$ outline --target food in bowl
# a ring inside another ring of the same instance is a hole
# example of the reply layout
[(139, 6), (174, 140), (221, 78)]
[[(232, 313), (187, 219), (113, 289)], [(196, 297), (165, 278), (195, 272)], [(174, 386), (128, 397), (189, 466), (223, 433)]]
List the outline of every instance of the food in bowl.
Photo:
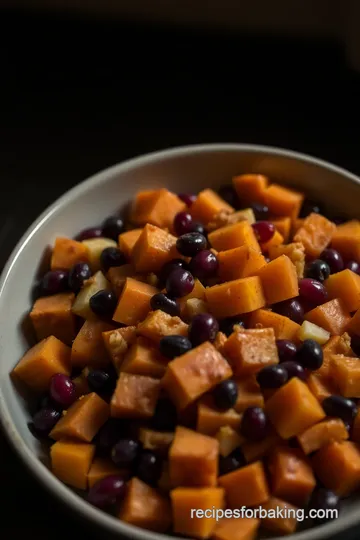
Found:
[[(38, 296), (29, 315), (38, 341), (16, 365), (11, 376), (30, 390), (39, 403), (30, 427), (35, 436), (50, 443), (51, 470), (64, 483), (84, 493), (89, 502), (130, 524), (159, 532), (168, 532), (190, 537), (226, 540), (255, 537), (260, 528), (279, 534), (291, 534), (297, 527), (296, 517), (228, 518), (196, 517), (196, 510), (275, 509), (337, 510), (340, 500), (360, 488), (360, 416), (357, 405), (360, 392), (360, 221), (354, 220), (341, 223), (322, 214), (319, 206), (304, 199), (304, 194), (274, 183), (261, 174), (242, 174), (218, 192), (207, 188), (196, 195), (170, 193), (166, 188), (138, 192), (127, 216), (111, 216), (101, 226), (81, 231), (75, 239), (58, 237), (53, 246), (50, 267), (37, 286)], [(320, 514), (315, 521), (322, 522), (326, 516)]]

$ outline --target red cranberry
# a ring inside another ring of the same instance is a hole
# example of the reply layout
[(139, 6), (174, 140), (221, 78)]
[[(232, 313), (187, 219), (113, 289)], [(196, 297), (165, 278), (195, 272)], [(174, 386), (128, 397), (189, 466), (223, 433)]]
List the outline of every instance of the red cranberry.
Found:
[(328, 298), (328, 293), (324, 285), (320, 282), (314, 279), (308, 278), (304, 278), (299, 281), (299, 295), (306, 303), (309, 307), (314, 308), (326, 302)]
[(65, 409), (72, 405), (76, 399), (76, 389), (74, 384), (72, 380), (66, 375), (61, 373), (57, 373), (51, 378), (50, 387), (50, 396), (53, 401), (58, 404)]
[(321, 253), (320, 258), (322, 260), (326, 262), (329, 266), (331, 274), (333, 274), (342, 271), (344, 268), (344, 264), (343, 259), (340, 253), (336, 250), (331, 248), (327, 248)]
[(188, 212), (180, 212), (175, 216), (173, 225), (176, 235), (180, 236), (189, 232), (192, 232), (192, 226), (193, 222), (192, 217)]
[(192, 274), (196, 277), (200, 279), (205, 279), (210, 278), (215, 276), (217, 272), (219, 266), (217, 257), (212, 251), (208, 250), (203, 250), (196, 255), (192, 258), (189, 264), (189, 268)]
[(260, 243), (265, 243), (269, 241), (274, 236), (275, 232), (275, 227), (273, 223), (266, 221), (259, 221), (253, 224), (252, 225), (253, 229), (257, 238)]
[(195, 194), (184, 193), (180, 193), (179, 195), (178, 193), (178, 197), (189, 207), (194, 203), (197, 197)]

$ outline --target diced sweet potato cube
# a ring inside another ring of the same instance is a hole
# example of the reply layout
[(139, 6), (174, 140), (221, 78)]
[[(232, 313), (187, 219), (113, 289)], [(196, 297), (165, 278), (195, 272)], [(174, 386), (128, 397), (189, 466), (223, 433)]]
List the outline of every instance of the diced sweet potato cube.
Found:
[(312, 463), (316, 474), (325, 487), (334, 491), (339, 497), (345, 497), (349, 495), (360, 487), (360, 452), (358, 447), (353, 443), (349, 441), (333, 441), (321, 448), (312, 458)]
[(330, 374), (331, 378), (340, 390), (341, 395), (345, 397), (360, 397), (360, 363), (359, 358), (349, 357), (342, 355), (333, 355), (331, 359), (330, 368)]
[(217, 334), (215, 339), (213, 343), (214, 346), (223, 356), (224, 352), (224, 346), (227, 340), (227, 336), (222, 332), (220, 330)]
[(310, 373), (307, 379), (307, 383), (309, 388), (312, 393), (320, 403), (327, 397), (333, 394), (337, 394), (337, 388), (334, 384), (329, 378), (329, 377), (320, 373), (316, 372), (317, 373)]
[(338, 298), (342, 300), (345, 307), (350, 313), (360, 308), (360, 276), (348, 269), (342, 271), (331, 275), (324, 283), (328, 292), (330, 299)]
[(231, 509), (240, 508), (243, 506), (252, 506), (261, 504), (265, 502), (269, 499), (270, 495), (263, 464), (259, 461), (251, 464), (219, 477), (218, 481), (219, 485), (225, 489), (225, 493), (228, 505)]
[(116, 475), (122, 475), (125, 479), (129, 472), (122, 470), (115, 466), (111, 460), (99, 457), (96, 457), (93, 462), (88, 473), (88, 487), (90, 488), (99, 481), (109, 476)]
[(65, 483), (75, 488), (85, 490), (87, 487), (87, 477), (95, 452), (95, 445), (81, 442), (63, 441), (59, 441), (52, 445), (50, 450), (51, 460), (51, 469), (55, 476)]
[(57, 373), (63, 373), (69, 376), (71, 369), (70, 359), (71, 349), (55, 337), (51, 335), (28, 350), (13, 370), (13, 375), (19, 379), (29, 387), (38, 392), (46, 392), (49, 388), (50, 380), (53, 375)]
[(224, 318), (251, 312), (257, 309), (264, 307), (266, 303), (260, 279), (256, 276), (243, 278), (206, 288), (205, 294), (208, 305), (211, 312), (215, 317)]
[(144, 225), (148, 223), (152, 224), (158, 227), (171, 229), (174, 218), (177, 213), (186, 210), (186, 205), (177, 196), (165, 188), (160, 189), (155, 191), (139, 192), (134, 201), (131, 212), (131, 221), (138, 225)]
[(263, 440), (256, 442), (246, 442), (242, 445), (241, 449), (247, 463), (250, 463), (266, 457), (276, 446), (280, 444), (281, 440), (279, 436), (275, 432), (271, 431)]
[(102, 334), (103, 341), (109, 355), (117, 371), (119, 371), (120, 367), (125, 355), (129, 348), (135, 341), (137, 335), (135, 326), (129, 326), (117, 329), (104, 332)]
[(155, 346), (145, 338), (139, 337), (126, 353), (120, 368), (121, 372), (129, 373), (137, 375), (145, 375), (156, 378), (162, 378), (165, 372), (169, 360), (163, 357)]
[(257, 202), (261, 203), (265, 202), (265, 192), (268, 186), (268, 178), (261, 174), (243, 174), (232, 178), (233, 185), (240, 199), (245, 205)]
[(62, 293), (60, 294), (39, 298), (35, 303), (30, 313), (30, 317), (34, 327), (37, 339), (39, 341), (52, 335), (56, 337), (69, 346), (75, 337), (76, 333), (75, 317), (72, 312), (71, 309), (75, 296), (73, 293)]
[(351, 432), (351, 438), (354, 442), (359, 443), (360, 443), (360, 411), (358, 411), (354, 420)]
[(217, 482), (218, 467), (219, 445), (217, 439), (196, 432), (181, 426), (177, 426), (174, 439), (169, 451), (169, 470), (171, 483), (173, 487), (182, 486), (215, 486)]
[(130, 220), (132, 223), (142, 225), (140, 224), (145, 224), (148, 220), (148, 216), (157, 199), (159, 194), (159, 190), (141, 190), (136, 193), (135, 199), (133, 199), (129, 214)]
[(280, 436), (286, 439), (299, 434), (312, 425), (320, 421), (325, 417), (325, 413), (319, 403), (306, 384), (302, 381), (295, 377), (278, 390), (275, 393), (265, 404), (265, 409), (273, 425)]
[(140, 322), (137, 328), (138, 334), (147, 338), (157, 344), (158, 344), (162, 337), (170, 335), (176, 335), (187, 336), (188, 332), (188, 325), (182, 321), (178, 316), (174, 317), (160, 310), (156, 310), (149, 313), (144, 321)]
[(243, 377), (236, 379), (238, 390), (238, 395), (236, 403), (233, 408), (239, 413), (243, 413), (248, 407), (263, 407), (264, 403), (264, 399), (262, 393), (254, 375), (248, 377)]
[(77, 399), (84, 395), (89, 394), (91, 391), (87, 379), (88, 371), (85, 367), (85, 370), (82, 371), (80, 375), (72, 379), (73, 384), (74, 383), (75, 387), (75, 391), (76, 397)]
[(197, 431), (207, 435), (214, 436), (222, 426), (229, 426), (238, 430), (241, 422), (241, 415), (231, 408), (230, 408), (225, 411), (220, 410), (216, 407), (212, 396), (206, 395), (198, 402)]
[(271, 221), (275, 226), (277, 231), (281, 234), (283, 238), (285, 243), (289, 242), (290, 238), (291, 232), (292, 221), (290, 217), (285, 217), (277, 219), (272, 219)]
[(337, 226), (332, 238), (332, 247), (340, 252), (345, 259), (352, 260), (360, 261), (360, 221), (356, 220), (352, 220)]
[(135, 325), (144, 320), (150, 310), (150, 300), (154, 294), (158, 293), (158, 289), (146, 283), (141, 282), (129, 277), (126, 281), (120, 297), (118, 303), (117, 307), (113, 316), (113, 320), (120, 323), (128, 325)]
[(176, 405), (180, 409), (184, 409), (191, 403), (203, 394), (213, 388), (222, 381), (228, 378), (232, 375), (232, 370), (225, 358), (218, 352), (212, 344), (206, 342), (171, 361), (162, 380), (162, 385)]
[(190, 321), (197, 315), (203, 313), (208, 313), (208, 307), (205, 301), (200, 299), (192, 298), (188, 300), (187, 299), (183, 312), (183, 316), (185, 320)]
[(349, 312), (346, 308), (344, 302), (338, 298), (336, 298), (325, 303), (306, 313), (305, 319), (325, 329), (333, 335), (341, 335), (348, 326), (351, 319)]
[(160, 389), (160, 381), (156, 379), (146, 376), (136, 375), (125, 373), (120, 373), (116, 388), (111, 400), (111, 416), (122, 418), (149, 418), (153, 416)]
[(206, 224), (206, 229), (208, 233), (225, 226), (237, 223), (241, 221), (248, 221), (251, 225), (256, 221), (254, 212), (252, 208), (245, 208), (245, 209), (234, 212), (230, 214), (226, 211), (222, 211), (213, 218), (210, 222)]
[(331, 418), (323, 421), (310, 427), (297, 437), (300, 445), (305, 454), (309, 454), (320, 449), (322, 447), (332, 441), (338, 441), (347, 440), (349, 437), (348, 431), (343, 421), (339, 418)]
[(295, 266), (286, 255), (282, 255), (276, 259), (275, 259), (259, 270), (258, 275), (261, 281), (267, 304), (274, 304), (298, 296), (299, 289), (298, 286), (298, 280)]
[(139, 274), (136, 274), (134, 269), (131, 264), (125, 264), (118, 267), (112, 267), (108, 270), (107, 275), (112, 288), (117, 297), (119, 297), (124, 287), (127, 278), (131, 277), (139, 281), (143, 281), (143, 276)]
[(118, 238), (119, 249), (123, 252), (127, 260), (130, 260), (132, 256), (132, 252), (134, 247), (142, 232), (143, 228), (137, 228), (120, 234)]
[(287, 317), (281, 315), (266, 309), (261, 309), (256, 311), (251, 314), (248, 325), (251, 328), (255, 328), (259, 329), (264, 328), (273, 328), (276, 339), (280, 339), (297, 340), (297, 336), (301, 326)]
[(241, 278), (249, 277), (256, 274), (258, 270), (267, 264), (265, 258), (259, 251), (245, 245), (240, 247), (224, 251), (219, 252), (218, 257), (219, 267), (218, 274), (221, 281), (229, 281)]
[(294, 236), (294, 242), (301, 242), (304, 246), (306, 254), (311, 257), (316, 258), (320, 255), (325, 248), (329, 245), (336, 230), (336, 225), (320, 214), (312, 213), (306, 217), (303, 224)]
[(225, 506), (224, 489), (217, 487), (194, 488), (184, 487), (178, 487), (170, 492), (173, 514), (173, 528), (175, 533), (201, 539), (206, 539), (212, 536), (213, 532), (217, 525), (215, 517), (209, 517), (205, 519), (203, 513), (201, 517), (197, 517), (196, 513), (192, 516), (192, 511), (197, 510), (205, 512), (208, 509), (223, 509)]
[(261, 249), (263, 253), (268, 253), (271, 248), (278, 246), (283, 245), (284, 239), (284, 238), (277, 229), (275, 232), (272, 237), (269, 241), (261, 244)]
[(277, 447), (269, 458), (268, 467), (270, 473), (272, 493), (276, 496), (299, 506), (303, 506), (308, 499), (316, 484), (316, 481), (310, 464), (300, 449), (295, 448)]
[(141, 273), (152, 272), (156, 272), (161, 271), (162, 265), (179, 255), (176, 249), (176, 237), (162, 229), (148, 223), (143, 229), (142, 232), (132, 250), (132, 262), (136, 271)]
[(226, 226), (211, 232), (208, 236), (209, 241), (213, 247), (218, 251), (222, 251), (234, 249), (238, 247), (245, 246), (261, 253), (260, 247), (252, 227), (247, 221), (242, 221), (235, 224)]
[(174, 433), (168, 432), (163, 432), (157, 431), (147, 428), (140, 428), (139, 433), (139, 440), (142, 444), (145, 449), (153, 450), (160, 455), (164, 457), (167, 456), (170, 447), (173, 441), (174, 437)]
[(105, 347), (102, 336), (103, 332), (109, 331), (114, 329), (114, 326), (102, 321), (92, 321), (86, 320), (77, 335), (73, 343), (71, 351), (71, 361), (72, 365), (81, 368), (86, 366), (90, 366), (94, 368), (100, 368), (106, 366), (110, 363), (110, 357)]
[(239, 327), (228, 339), (224, 347), (225, 356), (229, 359), (231, 365), (236, 376), (246, 376), (255, 373), (266, 366), (278, 363), (279, 361), (275, 338), (275, 334), (273, 328), (254, 329), (246, 330)]
[(109, 417), (110, 412), (109, 405), (94, 392), (80, 398), (71, 406), (57, 423), (50, 433), (50, 437), (56, 440), (67, 438), (71, 438), (90, 443), (98, 431)]
[(323, 346), (323, 363), (321, 367), (316, 371), (316, 375), (321, 375), (322, 378), (329, 379), (330, 375), (330, 370), (331, 358), (333, 354), (341, 354), (345, 355), (349, 357), (354, 356), (351, 347), (351, 337), (346, 332), (340, 336), (335, 336), (331, 337), (329, 341)]
[(88, 262), (88, 248), (83, 243), (64, 237), (58, 237), (55, 241), (51, 259), (51, 270), (62, 269), (70, 269), (75, 264), (81, 262)]
[(269, 248), (269, 252), (268, 253), (271, 260), (276, 259), (282, 255), (287, 255), (293, 264), (294, 264), (298, 278), (300, 279), (304, 277), (305, 259), (305, 248), (301, 242), (294, 242), (289, 244), (283, 245), (275, 245)]
[(221, 426), (216, 434), (216, 438), (219, 443), (219, 452), (221, 456), (225, 457), (232, 453), (234, 450), (244, 443), (245, 439), (240, 435), (233, 428), (228, 425), (223, 425), (225, 426)]
[(171, 522), (171, 511), (170, 504), (167, 498), (161, 494), (155, 489), (146, 484), (136, 477), (133, 477), (128, 483), (126, 494), (121, 504), (118, 516), (121, 520), (132, 525), (142, 528), (161, 533), (166, 532), (170, 526)]
[(298, 230), (302, 227), (305, 220), (305, 218), (298, 218), (292, 220), (292, 235), (294, 236)]
[(260, 520), (255, 518), (226, 518), (219, 521), (212, 536), (213, 540), (254, 540), (256, 537), (258, 529), (260, 524)]
[(206, 224), (214, 219), (214, 217), (222, 211), (229, 213), (235, 212), (233, 208), (227, 203), (216, 193), (210, 189), (205, 189), (199, 193), (196, 199), (192, 205), (190, 210), (191, 214), (195, 220)]
[(295, 220), (298, 217), (302, 203), (304, 199), (303, 194), (280, 185), (273, 183), (265, 190), (265, 204), (269, 207), (269, 211), (276, 216), (288, 216)]
[[(265, 529), (274, 533), (282, 535), (287, 535), (295, 532), (297, 525), (297, 520), (296, 513), (299, 509), (297, 507), (276, 497), (271, 497), (269, 500), (262, 504), (262, 508), (267, 512), (267, 516), (261, 519), (261, 526)], [(278, 516), (283, 508), (284, 512), (284, 517)]]

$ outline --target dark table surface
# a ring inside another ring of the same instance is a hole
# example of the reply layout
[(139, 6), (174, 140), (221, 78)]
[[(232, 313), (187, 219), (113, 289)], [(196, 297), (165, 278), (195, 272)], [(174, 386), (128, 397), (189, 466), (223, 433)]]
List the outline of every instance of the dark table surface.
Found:
[[(1, 98), (0, 103), (0, 175), (2, 190), (0, 201), (0, 266), (4, 264), (14, 245), (26, 228), (47, 205), (69, 188), (102, 168), (138, 154), (177, 145), (210, 142), (242, 142), (268, 144), (310, 153), (360, 173), (359, 134), (359, 104), (360, 77), (347, 69), (341, 52), (336, 43), (298, 40), (273, 36), (243, 36), (139, 26), (134, 24), (74, 20), (5, 12), (0, 17)], [(82, 534), (81, 526), (68, 516), (64, 517), (63, 510), (28, 474), (0, 433), (0, 471), (2, 499), (0, 530), (0, 538), (17, 540), (29, 535), (41, 539), (63, 540), (65, 534)], [(88, 539), (95, 538), (92, 533), (86, 532)]]

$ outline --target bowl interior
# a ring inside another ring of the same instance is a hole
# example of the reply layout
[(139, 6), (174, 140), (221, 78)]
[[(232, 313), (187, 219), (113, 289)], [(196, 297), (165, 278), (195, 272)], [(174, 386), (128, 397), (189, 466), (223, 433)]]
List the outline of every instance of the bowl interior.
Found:
[[(228, 183), (233, 175), (248, 172), (266, 173), (273, 180), (299, 188), (311, 196), (326, 203), (333, 211), (353, 217), (358, 217), (358, 202), (360, 195), (360, 182), (349, 173), (310, 158), (273, 149), (235, 145), (211, 145), (202, 147), (192, 147), (154, 154), (133, 160), (106, 170), (68, 192), (43, 214), (21, 240), (3, 273), (0, 295), (0, 410), (4, 427), (21, 456), (40, 479), (58, 495), (72, 504), (81, 514), (90, 516), (111, 531), (139, 538), (160, 538), (150, 533), (129, 527), (98, 511), (94, 510), (74, 496), (51, 475), (33, 456), (45, 459), (37, 442), (26, 427), (30, 417), (24, 402), (15, 389), (9, 377), (9, 373), (28, 347), (28, 343), (25, 320), (31, 306), (31, 290), (48, 247), (58, 235), (72, 236), (85, 227), (98, 224), (107, 216), (116, 211), (142, 189), (165, 187), (175, 192), (196, 192), (206, 187), (218, 187), (223, 183)], [(337, 522), (296, 535), (314, 539), (328, 537), (328, 531), (333, 533), (358, 520), (356, 513), (359, 507), (354, 501), (348, 501), (343, 516)]]

